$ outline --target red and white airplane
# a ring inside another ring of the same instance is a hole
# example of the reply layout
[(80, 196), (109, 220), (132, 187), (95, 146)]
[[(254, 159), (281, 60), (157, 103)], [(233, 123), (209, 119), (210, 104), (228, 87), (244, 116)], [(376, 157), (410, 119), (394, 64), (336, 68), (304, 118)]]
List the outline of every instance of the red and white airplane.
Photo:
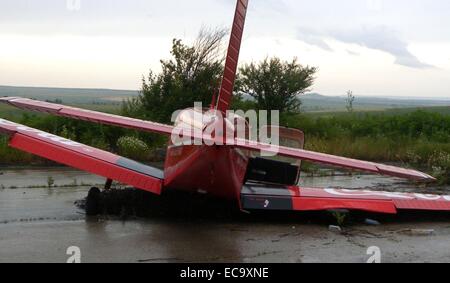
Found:
[[(85, 145), (32, 128), (5, 120), (0, 119), (0, 133), (10, 136), (9, 146), (53, 161), (98, 175), (106, 178), (109, 185), (113, 180), (159, 195), (168, 190), (179, 190), (204, 193), (214, 196), (238, 201), (241, 210), (281, 210), (312, 211), (342, 209), (394, 214), (399, 210), (437, 210), (450, 211), (450, 196), (346, 190), (329, 188), (313, 188), (297, 187), (301, 160), (333, 166), (425, 182), (435, 181), (433, 177), (417, 171), (303, 150), (304, 134), (297, 130), (280, 128), (280, 136), (285, 140), (290, 140), (290, 144), (298, 144), (298, 149), (232, 138), (223, 138), (204, 133), (201, 138), (205, 141), (223, 140), (224, 145), (178, 145), (169, 143), (164, 171)], [(192, 126), (201, 132), (213, 123), (224, 123), (219, 119), (209, 119), (207, 123), (195, 121), (195, 109), (187, 109), (180, 114), (174, 126), (129, 118), (28, 99), (13, 97), (0, 98), (3, 103), (23, 109), (42, 112), (54, 115), (170, 136), (177, 127)], [(232, 97), (241, 43), (249, 0), (238, 0), (226, 61), (225, 69), (218, 99), (214, 99), (213, 113), (224, 113), (228, 110)], [(270, 151), (286, 158), (296, 159), (297, 163), (278, 161), (254, 156), (260, 151)], [(234, 122), (225, 117), (226, 131), (234, 131)]]

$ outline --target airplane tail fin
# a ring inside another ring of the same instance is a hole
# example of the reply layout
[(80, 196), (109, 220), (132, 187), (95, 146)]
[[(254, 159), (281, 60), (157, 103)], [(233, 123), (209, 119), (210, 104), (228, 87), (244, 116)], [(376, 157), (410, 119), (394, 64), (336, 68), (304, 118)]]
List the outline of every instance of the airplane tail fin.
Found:
[(245, 23), (246, 16), (248, 5), (249, 0), (238, 0), (229, 44), (226, 60), (224, 73), (217, 102), (216, 109), (225, 112), (230, 108), (238, 64), (240, 50)]

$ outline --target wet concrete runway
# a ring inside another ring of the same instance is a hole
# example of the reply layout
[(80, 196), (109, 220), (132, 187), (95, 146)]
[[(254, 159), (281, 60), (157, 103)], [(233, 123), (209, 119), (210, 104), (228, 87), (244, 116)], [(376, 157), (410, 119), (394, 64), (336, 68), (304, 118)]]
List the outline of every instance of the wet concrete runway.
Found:
[[(68, 247), (75, 246), (81, 248), (81, 262), (248, 262), (253, 263), (278, 262), (366, 262), (370, 256), (366, 254), (369, 247), (376, 246), (381, 249), (381, 261), (386, 262), (450, 262), (450, 217), (442, 216), (437, 219), (432, 216), (424, 220), (399, 218), (398, 221), (379, 218), (384, 224), (380, 226), (367, 226), (357, 222), (346, 228), (346, 233), (340, 234), (328, 231), (328, 222), (303, 214), (285, 216), (283, 215), (269, 217), (259, 216), (228, 219), (211, 215), (197, 219), (187, 219), (180, 216), (163, 217), (159, 216), (143, 220), (128, 220), (97, 218), (87, 219), (81, 210), (75, 207), (74, 202), (84, 197), (87, 193), (88, 187), (66, 188), (16, 189), (0, 189), (0, 262), (66, 262), (69, 257), (66, 253)], [(1, 183), (18, 184), (23, 181), (17, 174), (45, 183), (48, 175), (45, 170), (17, 173), (6, 171), (0, 177)], [(418, 229), (433, 229), (435, 234), (424, 236), (411, 235), (402, 232), (411, 228)], [(85, 175), (72, 170), (68, 171), (64, 170), (71, 178), (84, 179)], [(360, 181), (367, 177), (358, 177)], [(65, 181), (61, 179), (55, 184)]]

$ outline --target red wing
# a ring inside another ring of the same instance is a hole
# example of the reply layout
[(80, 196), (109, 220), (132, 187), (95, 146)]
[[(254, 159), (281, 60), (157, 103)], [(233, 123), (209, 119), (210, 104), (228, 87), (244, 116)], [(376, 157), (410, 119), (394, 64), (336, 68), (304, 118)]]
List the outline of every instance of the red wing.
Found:
[(173, 128), (172, 126), (141, 120), (115, 115), (82, 109), (66, 106), (45, 102), (22, 98), (10, 97), (0, 98), (0, 102), (6, 103), (15, 107), (27, 110), (49, 113), (55, 115), (87, 121), (100, 123), (103, 124), (128, 128), (167, 135), (171, 135)]
[(384, 192), (361, 190), (327, 189), (291, 187), (276, 187), (272, 188), (267, 186), (256, 184), (246, 184), (242, 190), (241, 199), (243, 209), (272, 210), (316, 211), (337, 210), (337, 209), (358, 210), (379, 213), (396, 214), (398, 210), (418, 210), (441, 211), (450, 211), (450, 196)]
[(223, 112), (225, 112), (229, 109), (232, 97), (234, 86), (240, 51), (242, 38), (245, 24), (247, 9), (249, 0), (238, 0), (232, 29), (231, 34), (229, 46), (226, 59), (225, 68), (219, 95), (217, 109)]
[(379, 174), (421, 181), (435, 181), (435, 178), (419, 171), (381, 164), (352, 159), (315, 152), (299, 149), (290, 148), (278, 146), (273, 146), (268, 144), (252, 142), (241, 140), (236, 140), (237, 147), (250, 150), (267, 152), (277, 155), (300, 159), (302, 160), (329, 165)]
[(69, 140), (38, 130), (31, 128), (5, 120), (0, 119), (0, 132), (11, 136), (9, 144), (12, 147), (47, 159), (88, 172), (144, 190), (157, 194), (161, 193), (162, 186), (164, 175), (162, 171), (110, 153)]

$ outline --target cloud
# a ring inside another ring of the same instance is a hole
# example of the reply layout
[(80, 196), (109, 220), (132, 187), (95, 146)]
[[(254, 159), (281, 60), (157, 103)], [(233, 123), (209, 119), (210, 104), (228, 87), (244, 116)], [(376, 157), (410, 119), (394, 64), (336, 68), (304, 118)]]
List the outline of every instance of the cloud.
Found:
[[(249, 9), (254, 11), (261, 12), (266, 12), (273, 13), (273, 12), (286, 15), (286, 13), (290, 13), (290, 9), (289, 7), (285, 2), (284, 0), (262, 0), (258, 1), (250, 1), (249, 4)], [(236, 1), (232, 0), (216, 0), (220, 3), (228, 6), (229, 7), (235, 7), (236, 5)]]
[(259, 8), (268, 10), (270, 11), (275, 12), (282, 14), (285, 14), (290, 12), (290, 10), (286, 3), (282, 0), (265, 0), (267, 1), (262, 1), (258, 3), (262, 6)]
[(390, 54), (395, 57), (395, 64), (413, 68), (423, 69), (428, 68), (434, 68), (434, 66), (422, 62), (408, 50), (408, 43), (401, 39), (399, 35), (394, 31), (384, 26), (376, 26), (374, 27), (365, 27), (355, 30), (336, 30), (320, 31), (320, 32), (306, 28), (299, 28), (297, 38), (300, 40), (328, 51), (332, 51), (331, 47), (326, 43), (325, 39), (330, 38), (348, 44), (356, 44), (370, 49), (382, 51)]
[(316, 30), (304, 27), (302, 27), (297, 29), (297, 39), (298, 39), (306, 43), (320, 48), (326, 51), (328, 51), (332, 52), (334, 50), (325, 42), (323, 34), (319, 32)]
[(354, 56), (359, 56), (360, 54), (360, 53), (350, 50), (346, 50), (347, 54)]
[(408, 50), (408, 43), (402, 40), (397, 34), (397, 33), (383, 26), (369, 28), (365, 27), (359, 30), (353, 31), (336, 31), (328, 33), (335, 39), (350, 44), (357, 44), (364, 47), (372, 49), (386, 52), (392, 55), (396, 58), (395, 63), (404, 66), (414, 68), (430, 68), (432, 66), (422, 62)]

